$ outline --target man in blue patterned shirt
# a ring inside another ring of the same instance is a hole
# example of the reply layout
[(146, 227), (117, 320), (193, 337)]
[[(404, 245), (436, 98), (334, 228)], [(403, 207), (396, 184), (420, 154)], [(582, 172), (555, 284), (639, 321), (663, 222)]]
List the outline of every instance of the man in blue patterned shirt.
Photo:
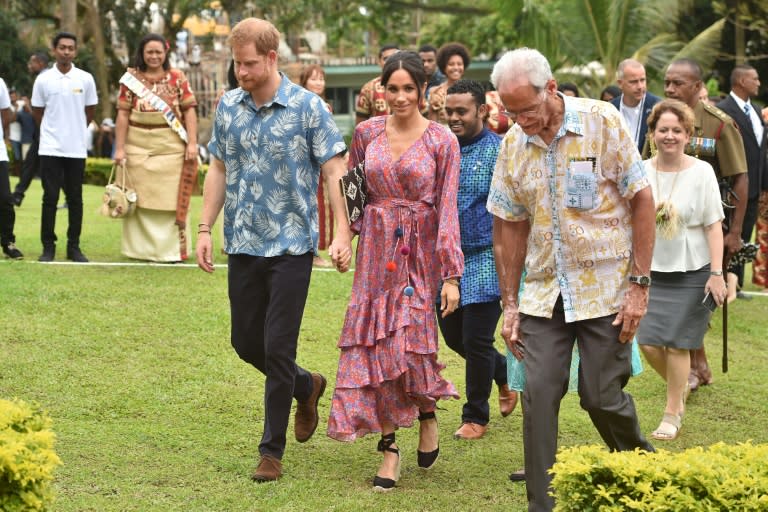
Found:
[(494, 335), (501, 312), (499, 287), (494, 258), (492, 238), (492, 215), (486, 210), (486, 203), (499, 149), (501, 138), (484, 126), (487, 110), (484, 89), (480, 83), (470, 80), (459, 80), (448, 88), (445, 108), (450, 129), (458, 138), (461, 149), (461, 172), (457, 199), (461, 237), (461, 246), (465, 260), (465, 270), (460, 285), (461, 304), (458, 310), (442, 319), (439, 309), (437, 316), (440, 328), (447, 345), (466, 360), (465, 376), (467, 401), (463, 407), (461, 426), (453, 436), (458, 439), (479, 439), (485, 434), (490, 416), (488, 400), (494, 380), (498, 386), (500, 413), (505, 417), (511, 414), (517, 402), (517, 393), (511, 391), (507, 385), (507, 373), (506, 358), (494, 348)]
[[(234, 26), (229, 38), (239, 87), (224, 94), (217, 108), (209, 151), (212, 158), (204, 186), (203, 207), (196, 251), (198, 265), (206, 272), (213, 272), (211, 227), (220, 211), (224, 207), (224, 250), (229, 255), (228, 283), (232, 322), (231, 342), (238, 355), (265, 375), (265, 406), (264, 429), (259, 448), (261, 459), (252, 479), (258, 482), (277, 480), (282, 474), (281, 460), (285, 449), (287, 428), (293, 399), (297, 400), (294, 428), (297, 442), (307, 442), (318, 425), (317, 405), (327, 383), (320, 373), (310, 373), (296, 364), (297, 339), (308, 290), (313, 259), (318, 243), (318, 219), (317, 190), (321, 171), (326, 180), (335, 219), (346, 219), (341, 191), (336, 184), (345, 171), (343, 156), (346, 150), (343, 139), (320, 97), (292, 83), (277, 68), (277, 52), (280, 35), (272, 23), (250, 17)], [(351, 232), (343, 220), (337, 227), (329, 251), (339, 271), (347, 271), (351, 258)]]

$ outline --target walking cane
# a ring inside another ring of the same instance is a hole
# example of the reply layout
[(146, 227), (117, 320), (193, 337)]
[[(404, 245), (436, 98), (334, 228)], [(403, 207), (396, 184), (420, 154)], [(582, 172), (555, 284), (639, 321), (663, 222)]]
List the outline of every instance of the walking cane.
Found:
[(728, 348), (728, 303), (727, 298), (723, 303), (722, 309), (723, 311), (723, 320), (722, 324), (723, 332), (722, 367), (723, 374), (728, 372), (728, 354), (727, 356)]

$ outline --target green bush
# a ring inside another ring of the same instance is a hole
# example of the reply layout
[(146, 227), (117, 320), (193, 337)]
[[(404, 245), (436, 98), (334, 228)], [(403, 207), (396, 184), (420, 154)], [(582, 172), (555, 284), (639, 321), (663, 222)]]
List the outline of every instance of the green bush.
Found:
[(577, 447), (561, 450), (552, 470), (554, 474), (552, 483), (557, 503), (555, 510), (559, 512), (614, 511), (652, 511), (656, 512), (675, 511), (768, 511), (768, 445), (739, 444), (734, 446), (718, 443), (708, 448), (697, 447), (680, 452), (661, 450), (653, 454), (640, 451), (611, 453), (598, 446)]
[(86, 165), (84, 181), (87, 184), (99, 185), (103, 186), (107, 184), (113, 163), (112, 159), (104, 158), (88, 158), (86, 161)]
[(0, 510), (6, 512), (39, 511), (46, 510), (54, 497), (50, 486), (54, 469), (62, 463), (52, 448), (56, 437), (51, 429), (51, 420), (39, 407), (29, 405), (19, 400), (0, 400)]

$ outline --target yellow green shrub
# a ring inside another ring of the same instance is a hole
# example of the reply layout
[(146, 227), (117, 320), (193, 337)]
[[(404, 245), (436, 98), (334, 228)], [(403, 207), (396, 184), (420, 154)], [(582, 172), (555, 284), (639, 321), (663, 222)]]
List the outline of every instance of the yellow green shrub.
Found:
[(51, 420), (39, 407), (30, 405), (18, 400), (0, 400), (0, 510), (4, 512), (41, 511), (47, 509), (52, 500), (51, 482), (53, 478), (53, 470), (62, 463), (52, 448), (56, 437), (51, 429)]
[(599, 446), (574, 447), (560, 451), (553, 469), (553, 482), (558, 512), (577, 512), (597, 511), (604, 512), (635, 511), (674, 512), (697, 511), (768, 511), (768, 445), (754, 445), (748, 442), (736, 445), (716, 444), (707, 448), (699, 447), (677, 452), (663, 450), (653, 453), (639, 451), (611, 453)]

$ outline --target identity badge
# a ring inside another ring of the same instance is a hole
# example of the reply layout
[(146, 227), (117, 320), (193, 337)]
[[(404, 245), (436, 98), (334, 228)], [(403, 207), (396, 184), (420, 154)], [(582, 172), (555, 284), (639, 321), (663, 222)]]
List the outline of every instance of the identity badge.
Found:
[(595, 208), (597, 191), (596, 166), (596, 160), (593, 156), (589, 158), (576, 158), (570, 159), (567, 171), (566, 195), (565, 199), (566, 207), (585, 210)]

